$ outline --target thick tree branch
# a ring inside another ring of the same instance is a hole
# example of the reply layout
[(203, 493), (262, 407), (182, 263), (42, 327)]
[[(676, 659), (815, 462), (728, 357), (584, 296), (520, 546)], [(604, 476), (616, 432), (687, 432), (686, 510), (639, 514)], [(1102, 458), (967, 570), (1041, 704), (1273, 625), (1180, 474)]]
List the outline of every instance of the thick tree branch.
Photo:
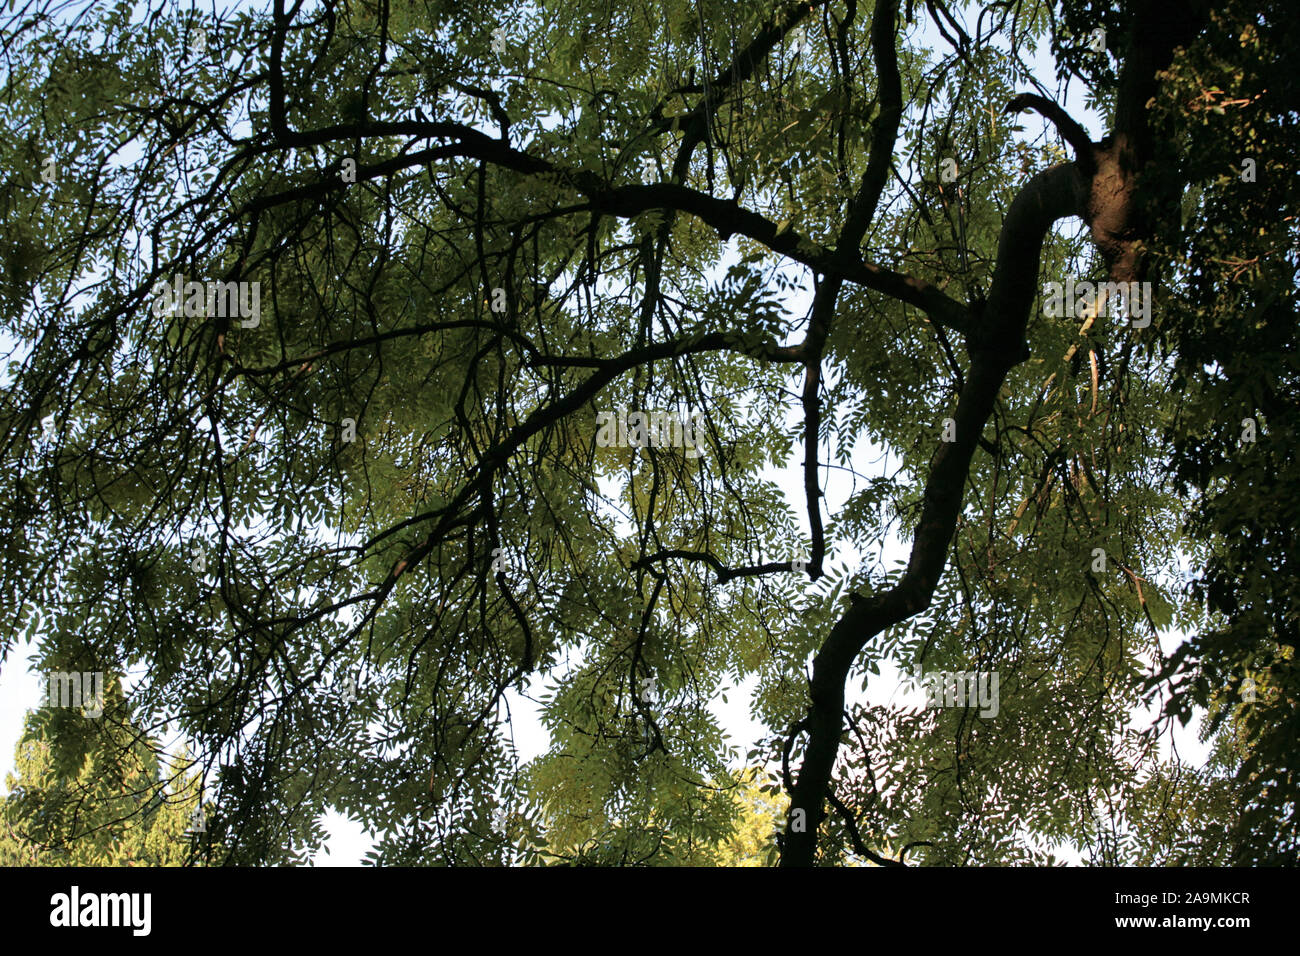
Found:
[(664, 549), (639, 559), (632, 564), (633, 568), (649, 567), (653, 564), (672, 559), (679, 559), (701, 561), (710, 565), (716, 571), (718, 584), (725, 583), (736, 578), (755, 576), (792, 571), (792, 563), (788, 561), (777, 561), (734, 568), (727, 567), (714, 554), (681, 549)]
[[(443, 146), (426, 149), (357, 168), (357, 183), (436, 160), (459, 158), (477, 160), (525, 174), (552, 176), (587, 197), (592, 210), (628, 219), (659, 208), (688, 213), (717, 230), (724, 240), (738, 233), (828, 276), (836, 276), (920, 308), (935, 322), (960, 333), (966, 333), (970, 319), (969, 309), (928, 282), (861, 259), (854, 242), (831, 250), (736, 203), (675, 183), (612, 185), (591, 171), (566, 169), (460, 124), (414, 120), (336, 125), (305, 133), (277, 133), (276, 145), (283, 147), (309, 147), (373, 137), (403, 136), (455, 140)], [(301, 201), (349, 187), (337, 177), (330, 177), (253, 199), (238, 211), (234, 219), (291, 201)], [(849, 223), (860, 223), (864, 232), (879, 195), (873, 188), (877, 173), (870, 164)], [(254, 146), (252, 151), (265, 151), (269, 146)], [(855, 230), (850, 230), (845, 238), (853, 240)]]
[(1004, 113), (1013, 114), (1032, 109), (1051, 121), (1061, 135), (1075, 149), (1077, 165), (1085, 175), (1091, 175), (1095, 170), (1094, 145), (1081, 125), (1056, 103), (1038, 94), (1027, 93), (1014, 97), (1004, 109)]
[(782, 866), (808, 866), (815, 861), (817, 838), (841, 735), (845, 681), (858, 655), (874, 636), (928, 607), (947, 557), (962, 505), (963, 490), (971, 459), (1009, 369), (1029, 356), (1024, 331), (1036, 291), (1041, 252), (1046, 235), (1058, 219), (1078, 215), (1087, 221), (1115, 279), (1131, 280), (1141, 274), (1141, 241), (1151, 229), (1135, 199), (1137, 177), (1153, 155), (1153, 135), (1146, 122), (1146, 105), (1157, 90), (1159, 71), (1167, 67), (1177, 46), (1194, 37), (1207, 18), (1205, 3), (1176, 4), (1167, 0), (1148, 0), (1134, 13), (1131, 45), (1122, 71), (1114, 135), (1092, 145), (1077, 124), (1050, 101), (1017, 97), (1012, 108), (1031, 106), (1050, 118), (1079, 152), (1079, 162), (1039, 172), (1018, 194), (1004, 220), (990, 292), (979, 319), (966, 338), (971, 364), (956, 410), (956, 440), (940, 445), (924, 488), (922, 511), (906, 573), (894, 588), (867, 599), (852, 594), (849, 608), (834, 627), (814, 660), (806, 756), (792, 791), (791, 822), (797, 812), (807, 820), (803, 830), (787, 826), (782, 845)]
[(782, 851), (782, 866), (812, 865), (842, 727), (845, 680), (862, 649), (874, 636), (928, 607), (944, 566), (959, 514), (969, 465), (1008, 371), (1026, 356), (1021, 346), (1044, 237), (1057, 219), (1083, 215), (1084, 181), (1073, 164), (1049, 169), (1030, 180), (1010, 206), (1002, 231), (994, 288), (977, 337), (967, 344), (972, 363), (955, 412), (955, 441), (940, 443), (924, 489), (922, 510), (907, 569), (896, 587), (865, 600), (855, 595), (814, 659), (808, 726), (809, 740), (791, 800), (791, 821), (795, 812), (802, 810), (807, 825), (800, 831), (788, 825)]

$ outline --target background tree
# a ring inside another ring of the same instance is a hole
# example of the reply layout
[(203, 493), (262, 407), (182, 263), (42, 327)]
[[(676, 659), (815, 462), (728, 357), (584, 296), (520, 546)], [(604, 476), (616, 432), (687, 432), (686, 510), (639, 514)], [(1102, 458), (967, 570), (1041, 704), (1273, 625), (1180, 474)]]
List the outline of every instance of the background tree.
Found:
[[(750, 767), (704, 787), (681, 787), (674, 795), (679, 802), (694, 801), (695, 807), (662, 800), (650, 809), (634, 808), (626, 818), (620, 814), (624, 806), (611, 807), (584, 795), (581, 787), (549, 787), (552, 802), (535, 822), (535, 835), (519, 840), (517, 835), (526, 830), (509, 817), (499, 831), (504, 841), (523, 844), (520, 859), (549, 865), (766, 866), (776, 862), (778, 850), (776, 838), (783, 825), (786, 801), (780, 794), (779, 781)], [(627, 826), (626, 819), (638, 820), (637, 826)], [(599, 819), (604, 828), (592, 826)]]
[(135, 727), (120, 722), (121, 687), (109, 687), (104, 715), (93, 720), (73, 709), (44, 707), (29, 714), (15, 754), (16, 773), (6, 776), (7, 793), (0, 805), (0, 866), (180, 866), (192, 862), (196, 846), (204, 839), (202, 818), (195, 815), (200, 805), (198, 781), (184, 772), (185, 755), (169, 757)]
[[(1208, 625), (1175, 651), (1158, 676), (1174, 685), (1166, 710), (1185, 719), (1193, 704), (1210, 708), (1213, 727), (1223, 727), (1214, 763), (1239, 783), (1241, 805), (1230, 826), (1236, 864), (1292, 864), (1300, 859), (1300, 789), (1296, 742), (1300, 737), (1300, 678), (1294, 663), (1300, 607), (1296, 500), (1300, 488), (1295, 411), (1298, 405), (1296, 280), (1300, 246), (1297, 106), (1300, 92), (1294, 71), (1285, 68), (1285, 31), (1295, 19), (1233, 3), (1213, 16), (1217, 29), (1173, 70), (1163, 121), (1172, 132), (1164, 161), (1195, 189), (1182, 199), (1181, 228), (1168, 231), (1157, 252), (1179, 279), (1162, 343), (1173, 367), (1172, 386), (1186, 395), (1169, 430), (1178, 489), (1194, 503), (1190, 525), (1203, 546), (1193, 594), (1210, 615)], [(1213, 161), (1215, 156), (1235, 156), (1236, 171), (1225, 171)]]
[[(1197, 443), (1230, 428), (1203, 363), (1231, 343), (1237, 298), (1214, 287), (1212, 262), (1254, 260), (1269, 345), (1290, 349), (1295, 224), (1240, 229), (1240, 137), (1253, 129), (1272, 183), (1252, 200), (1264, 216), (1287, 208), (1294, 111), (1264, 60), (1294, 18), (1281, 3), (1211, 14), (1206, 3), (926, 5), (851, 1), (653, 3), (300, 2), (209, 16), (166, 4), (148, 11), (32, 1), (4, 21), (0, 206), (4, 331), (14, 343), (0, 417), (5, 639), (34, 638), (45, 662), (85, 657), (119, 673), (143, 669), (130, 704), (146, 729), (173, 722), (192, 742), (216, 800), (208, 858), (232, 863), (298, 861), (321, 842), (320, 813), (334, 805), (381, 835), (374, 863), (480, 863), (564, 857), (603, 862), (692, 861), (735, 831), (731, 748), (707, 705), (727, 681), (756, 680), (752, 711), (772, 733), (757, 753), (790, 795), (781, 862), (1049, 862), (1055, 844), (1079, 845), (1097, 862), (1218, 862), (1228, 853), (1280, 860), (1290, 844), (1220, 833), (1240, 813), (1275, 814), (1288, 761), (1288, 612), (1273, 584), (1234, 604), (1219, 597), (1266, 555), (1235, 533), (1242, 486), (1222, 488), (1223, 469), (1256, 467)], [(1197, 693), (1173, 697), (1171, 715), (1235, 692), (1239, 626), (1268, 656), (1266, 704), (1221, 727), (1221, 763), (1192, 776), (1131, 716), (1163, 664), (1158, 631), (1174, 624), (1206, 635), (1169, 664)], [(888, 664), (1000, 675), (999, 713), (846, 704), (846, 687)], [(1085, 277), (1156, 285), (1148, 327), (1097, 301), (1051, 316), (1039, 302), (1043, 283)], [(625, 408), (700, 421), (700, 442), (610, 444), (599, 440), (598, 413)], [(539, 700), (551, 751), (522, 765), (505, 734), (511, 688)], [(241, 311), (160, 291), (189, 281), (245, 282)], [(1285, 443), (1295, 391), (1281, 384), (1257, 403), (1272, 440)], [(1095, 143), (1061, 106), (1076, 82), (1107, 128)], [(1203, 568), (1208, 605), (1181, 599), (1188, 554)], [(802, 468), (803, 501), (787, 502), (771, 469)], [(1059, 69), (1053, 90), (1028, 65), (1047, 46)], [(1272, 352), (1230, 379), (1293, 368)], [(1206, 510), (1192, 525), (1171, 468)], [(843, 505), (823, 501), (834, 475), (848, 483)], [(885, 565), (888, 541), (908, 549), (902, 566)], [(1037, 136), (1018, 125), (1027, 112), (1049, 121)], [(1201, 122), (1201, 102), (1231, 118)]]

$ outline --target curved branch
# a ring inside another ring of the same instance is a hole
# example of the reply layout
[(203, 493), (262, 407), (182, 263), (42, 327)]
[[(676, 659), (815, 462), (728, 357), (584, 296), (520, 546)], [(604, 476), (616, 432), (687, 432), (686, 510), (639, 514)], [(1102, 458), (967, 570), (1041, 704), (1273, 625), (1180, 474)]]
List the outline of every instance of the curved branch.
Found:
[[(357, 165), (355, 183), (438, 160), (461, 158), (476, 160), (528, 175), (551, 176), (588, 198), (590, 210), (627, 219), (661, 208), (690, 214), (716, 230), (724, 241), (738, 233), (773, 251), (829, 276), (836, 276), (920, 308), (934, 321), (963, 334), (969, 329), (971, 310), (929, 282), (862, 259), (853, 240), (832, 250), (737, 204), (676, 183), (612, 185), (590, 170), (569, 170), (461, 124), (418, 120), (341, 124), (303, 133), (284, 132), (272, 143), (249, 147), (249, 154), (279, 147), (312, 147), (342, 140), (350, 142), (363, 138), (398, 136), (455, 140), (451, 143), (402, 155), (370, 165)], [(235, 219), (288, 202), (308, 199), (349, 188), (338, 176), (328, 176), (249, 201), (230, 218)], [(854, 209), (854, 220), (870, 221)], [(867, 187), (861, 200), (869, 199), (872, 191)]]
[(1094, 154), (1095, 146), (1082, 126), (1069, 115), (1061, 106), (1041, 95), (1030, 93), (1017, 95), (1008, 103), (1004, 110), (1004, 114), (1013, 114), (1029, 110), (1037, 112), (1050, 121), (1065, 140), (1074, 148), (1079, 167), (1088, 176), (1097, 168)]
[(632, 568), (648, 567), (653, 564), (670, 559), (681, 559), (707, 562), (717, 573), (717, 583), (725, 583), (736, 578), (762, 575), (783, 572), (792, 572), (796, 570), (790, 561), (777, 561), (734, 568), (727, 567), (714, 554), (683, 549), (665, 549), (641, 558), (632, 563)]
[(856, 852), (881, 867), (905, 867), (904, 863), (881, 856), (868, 848), (862, 839), (855, 819), (851, 810), (838, 799), (833, 792), (828, 792), (827, 797), (832, 806), (845, 822), (850, 836), (850, 840)]
[(985, 320), (967, 342), (972, 362), (955, 411), (955, 441), (940, 444), (924, 489), (922, 510), (906, 571), (895, 587), (867, 599), (852, 594), (849, 608), (837, 622), (814, 659), (808, 720), (809, 740), (791, 800), (790, 813), (804, 809), (808, 825), (801, 833), (788, 830), (781, 866), (812, 866), (842, 729), (845, 681), (860, 652), (873, 637), (928, 607), (944, 566), (961, 509), (965, 484), (971, 461), (1008, 371), (1027, 356), (1022, 345), (1044, 238), (1056, 220), (1084, 214), (1088, 183), (1073, 164), (1051, 168), (1031, 178), (1012, 203), (1002, 227), (993, 290), (985, 310)]

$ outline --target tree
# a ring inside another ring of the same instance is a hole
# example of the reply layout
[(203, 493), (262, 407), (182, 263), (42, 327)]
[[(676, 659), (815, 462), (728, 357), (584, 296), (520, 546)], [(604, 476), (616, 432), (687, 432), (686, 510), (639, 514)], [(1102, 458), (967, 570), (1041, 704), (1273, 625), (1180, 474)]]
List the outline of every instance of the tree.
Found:
[(136, 728), (119, 722), (120, 688), (111, 688), (104, 714), (96, 718), (47, 706), (29, 713), (15, 754), (16, 773), (6, 777), (7, 795), (0, 804), (0, 866), (181, 866), (192, 861), (192, 850), (204, 837), (197, 780), (184, 773), (185, 756), (160, 758), (158, 747)]
[[(1233, 863), (1288, 865), (1300, 860), (1300, 776), (1294, 748), (1300, 728), (1300, 677), (1295, 662), (1300, 597), (1294, 532), (1300, 479), (1295, 458), (1300, 379), (1297, 375), (1297, 216), (1300, 193), (1293, 160), (1300, 152), (1295, 113), (1300, 87), (1282, 62), (1284, 17), (1260, 16), (1235, 5), (1215, 17), (1221, 26), (1173, 71), (1169, 81), (1188, 108), (1165, 120), (1179, 133), (1164, 162), (1199, 189), (1184, 202), (1182, 229), (1168, 231), (1159, 249), (1181, 279), (1164, 337), (1177, 386), (1188, 399), (1168, 428), (1178, 489), (1196, 502), (1189, 524), (1206, 546), (1193, 594), (1210, 614), (1210, 623), (1176, 651), (1156, 678), (1176, 684), (1165, 709), (1185, 719), (1194, 704), (1210, 708), (1214, 726), (1224, 726), (1215, 763), (1235, 777), (1241, 789), (1241, 808), (1230, 820)], [(1232, 174), (1214, 165), (1214, 156), (1234, 156)]]
[(552, 797), (529, 827), (514, 827), (512, 818), (500, 830), (501, 839), (522, 846), (521, 860), (549, 865), (767, 866), (777, 857), (776, 837), (782, 825), (784, 809), (775, 781), (764, 781), (755, 767), (733, 773), (704, 787), (683, 786), (660, 796), (653, 806), (639, 806), (634, 801), (608, 806), (571, 782), (542, 789)]
[[(94, 660), (113, 673), (143, 672), (130, 701), (143, 727), (174, 723), (192, 744), (216, 799), (206, 859), (234, 863), (299, 861), (323, 840), (319, 815), (333, 805), (381, 835), (372, 863), (702, 862), (735, 830), (731, 748), (708, 704), (726, 681), (755, 679), (754, 712), (771, 734), (749, 761), (776, 772), (789, 799), (780, 839), (781, 864), (1047, 862), (1065, 844), (1106, 863), (1288, 858), (1295, 846), (1224, 827), (1290, 812), (1293, 580), (1260, 588), (1243, 577), (1282, 548), (1283, 516), (1261, 551), (1236, 532), (1251, 467), (1277, 467), (1293, 427), (1295, 218), (1253, 233), (1242, 219), (1241, 135), (1260, 143), (1252, 209), (1269, 216), (1294, 207), (1292, 81), (1267, 62), (1294, 18), (1283, 4), (1131, 3), (990, 4), (979, 9), (850, 0), (626, 4), (274, 1), (267, 12), (27, 4), (6, 16), (0, 199), (4, 331), (14, 343), (0, 414), (5, 640), (36, 639), (44, 661)], [(1219, 763), (1195, 774), (1161, 751), (1163, 730), (1198, 704), (1235, 711), (1243, 627), (1266, 703), (1215, 727)], [(1217, 385), (1244, 298), (1214, 285), (1223, 262), (1244, 264), (1262, 350)], [(847, 698), (888, 662), (918, 676), (945, 706), (897, 708)], [(539, 701), (552, 749), (522, 766), (505, 732), (517, 693)], [(1227, 457), (1223, 440), (1258, 375), (1274, 385), (1254, 403), (1267, 428), (1255, 459)], [(1095, 142), (1064, 107), (1076, 82), (1106, 127)], [(804, 500), (787, 502), (770, 468), (801, 468)], [(1199, 635), (1166, 662), (1158, 636), (1173, 625)], [(1133, 727), (1133, 708), (1158, 695), (1167, 719)], [(1029, 64), (1051, 49), (1055, 91)], [(1206, 597), (1175, 569), (1191, 556)]]

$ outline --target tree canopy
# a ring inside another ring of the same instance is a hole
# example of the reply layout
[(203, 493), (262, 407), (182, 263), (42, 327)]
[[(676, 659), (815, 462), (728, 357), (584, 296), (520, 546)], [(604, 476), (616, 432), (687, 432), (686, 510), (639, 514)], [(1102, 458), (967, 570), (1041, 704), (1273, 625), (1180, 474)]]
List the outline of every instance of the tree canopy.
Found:
[[(196, 860), (269, 864), (302, 861), (323, 842), (322, 813), (335, 807), (378, 835), (374, 864), (1043, 863), (1072, 847), (1093, 863), (1295, 863), (1298, 854), (1296, 462), (1297, 83), (1283, 59), (1297, 19), (1287, 2), (934, 2), (302, 0), (205, 12), (185, 5), (19, 0), (0, 16), (0, 338), (9, 354), (0, 397), (0, 573), (5, 667), (31, 641), (36, 669), (132, 675), (101, 718), (147, 742), (178, 731), (211, 810)], [(970, 684), (972, 696), (901, 708), (856, 692), (884, 667)], [(768, 736), (748, 754), (730, 743), (710, 704), (739, 681)], [(536, 701), (551, 747), (522, 761), (508, 730), (521, 694)], [(1211, 763), (1191, 767), (1167, 746), (1171, 726), (1207, 711)], [(89, 717), (64, 714), (47, 733), (86, 736)], [(1079, 102), (1101, 117), (1098, 140), (1069, 113)], [(142, 756), (137, 770), (158, 791), (165, 778)], [(1169, 656), (1160, 636), (1187, 635)]]

